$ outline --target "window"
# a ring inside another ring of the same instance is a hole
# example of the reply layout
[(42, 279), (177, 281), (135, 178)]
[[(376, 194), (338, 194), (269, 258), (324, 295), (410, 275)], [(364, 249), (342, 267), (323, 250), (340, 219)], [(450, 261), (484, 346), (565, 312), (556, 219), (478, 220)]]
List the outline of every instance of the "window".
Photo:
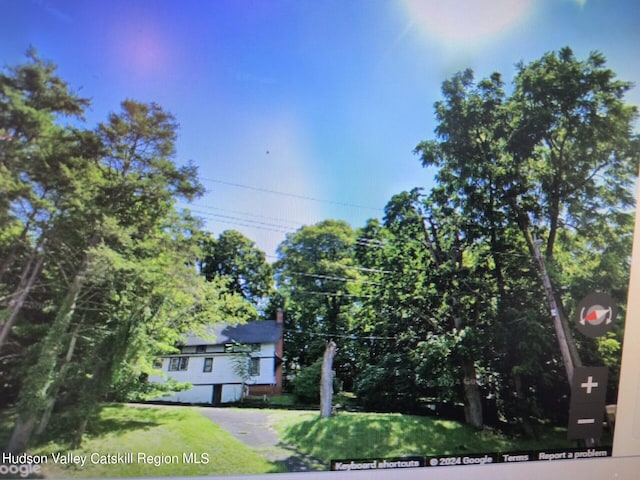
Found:
[(200, 345), (196, 346), (196, 353), (205, 353), (206, 351), (206, 345)]
[(211, 357), (207, 357), (209, 358), (205, 358), (204, 361), (203, 372), (212, 372), (213, 362), (213, 358)]
[(260, 358), (250, 358), (249, 361), (249, 375), (252, 376), (259, 376), (260, 374)]
[(188, 366), (188, 357), (175, 357), (170, 359), (169, 367), (169, 371), (183, 371), (187, 370)]
[(153, 361), (153, 368), (158, 369), (162, 369), (163, 365), (163, 359), (158, 358)]

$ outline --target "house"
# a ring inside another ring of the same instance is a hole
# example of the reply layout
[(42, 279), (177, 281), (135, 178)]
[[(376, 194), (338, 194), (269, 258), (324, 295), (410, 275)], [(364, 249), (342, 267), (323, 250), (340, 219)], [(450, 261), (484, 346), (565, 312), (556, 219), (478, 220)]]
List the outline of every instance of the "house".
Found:
[[(255, 321), (240, 325), (221, 324), (214, 327), (209, 332), (214, 340), (208, 340), (189, 335), (185, 343), (179, 346), (180, 353), (159, 357), (157, 366), (165, 376), (179, 382), (188, 382), (192, 384), (192, 389), (177, 392), (170, 396), (156, 399), (167, 402), (219, 404), (241, 400), (243, 393), (251, 395), (276, 395), (282, 393), (283, 317), (283, 313), (279, 309), (275, 320)], [(165, 383), (166, 379), (160, 376), (152, 376), (149, 381)]]

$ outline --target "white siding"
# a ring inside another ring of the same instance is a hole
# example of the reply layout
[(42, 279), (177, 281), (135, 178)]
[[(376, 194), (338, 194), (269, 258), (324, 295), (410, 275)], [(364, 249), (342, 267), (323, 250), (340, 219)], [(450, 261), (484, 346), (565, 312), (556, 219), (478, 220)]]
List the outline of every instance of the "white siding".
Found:
[(158, 398), (157, 400), (168, 401), (166, 402), (189, 403), (212, 403), (213, 387), (209, 385), (194, 385), (191, 389), (179, 392), (176, 393), (170, 396)]
[(222, 392), (221, 403), (235, 402), (241, 399), (242, 391), (242, 385), (224, 385), (222, 388)]
[[(239, 400), (242, 392), (241, 385), (242, 379), (234, 373), (234, 363), (238, 357), (234, 355), (223, 353), (187, 353), (187, 349), (195, 351), (195, 347), (185, 347), (184, 355), (174, 355), (162, 359), (162, 372), (167, 377), (179, 382), (188, 382), (194, 385), (190, 390), (178, 392), (170, 396), (157, 399), (172, 402), (197, 403), (211, 403), (213, 396), (213, 385), (223, 385), (221, 402), (230, 402)], [(259, 351), (250, 353), (252, 358), (260, 358), (260, 370), (259, 375), (252, 377), (247, 381), (247, 385), (275, 384), (276, 380), (274, 370), (275, 344), (263, 344)], [(186, 370), (180, 371), (168, 371), (171, 357), (188, 357), (188, 365)], [(212, 372), (203, 372), (205, 358), (213, 358)], [(161, 383), (165, 383), (165, 379), (160, 376), (152, 376), (149, 381)]]

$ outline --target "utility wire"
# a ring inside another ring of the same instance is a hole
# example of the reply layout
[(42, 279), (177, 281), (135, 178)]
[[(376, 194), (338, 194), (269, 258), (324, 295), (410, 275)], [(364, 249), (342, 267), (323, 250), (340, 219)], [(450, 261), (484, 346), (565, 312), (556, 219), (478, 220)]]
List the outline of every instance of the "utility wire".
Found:
[(312, 332), (303, 332), (292, 330), (286, 330), (286, 334), (291, 334), (307, 336), (314, 337), (312, 336), (321, 337), (344, 338), (354, 340), (398, 340), (398, 337), (379, 336), (375, 335), (365, 336), (361, 336), (354, 334), (331, 334)]
[[(332, 263), (332, 265), (339, 266), (344, 269), (351, 270), (362, 271), (370, 273), (378, 273), (385, 274), (402, 273), (401, 271), (396, 272), (388, 270), (385, 270), (370, 268), (351, 266), (342, 265), (338, 263)], [(280, 257), (275, 255), (266, 254), (265, 257), (273, 259), (280, 260)]]
[(295, 230), (287, 226), (275, 224), (275, 223), (266, 222), (233, 216), (231, 215), (216, 214), (208, 212), (204, 212), (199, 210), (191, 210), (195, 213), (202, 216), (206, 219), (213, 220), (224, 223), (249, 227), (280, 233), (294, 233)]
[(331, 204), (345, 207), (362, 209), (371, 211), (382, 212), (384, 209), (344, 202), (322, 199), (309, 196), (275, 190), (259, 187), (216, 179), (210, 178), (200, 178), (201, 181), (213, 183), (260, 192), (283, 196), (321, 203)]
[(382, 283), (357, 279), (341, 277), (319, 274), (314, 274), (299, 272), (289, 272), (290, 275), (302, 276), (307, 277), (322, 279), (341, 281), (348, 281), (366, 284), (381, 286), (384, 284), (380, 284)]
[(373, 295), (360, 295), (341, 293), (329, 292), (307, 291), (295, 291), (294, 294), (311, 295), (325, 296), (336, 297), (341, 297), (362, 298), (373, 298)]
[(305, 222), (290, 219), (286, 219), (277, 217), (266, 216), (244, 211), (241, 211), (210, 206), (196, 203), (189, 204), (196, 208), (200, 208), (204, 209), (236, 214), (257, 218), (264, 220), (274, 220), (278, 222), (289, 223), (295, 226), (299, 226), (305, 224)]

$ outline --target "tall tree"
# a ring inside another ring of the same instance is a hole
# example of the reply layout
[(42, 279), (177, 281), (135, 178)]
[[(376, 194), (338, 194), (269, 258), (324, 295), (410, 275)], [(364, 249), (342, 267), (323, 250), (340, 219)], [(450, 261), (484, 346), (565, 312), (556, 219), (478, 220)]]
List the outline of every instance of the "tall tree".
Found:
[(231, 279), (230, 285), (233, 291), (241, 295), (249, 301), (257, 305), (263, 303), (273, 290), (273, 272), (271, 267), (266, 261), (265, 253), (258, 249), (254, 242), (238, 231), (228, 230), (221, 233), (217, 239), (211, 238), (206, 238), (203, 243), (203, 256), (199, 263), (201, 273), (209, 280), (218, 277)]
[[(477, 366), (486, 367), (487, 363), (482, 345), (483, 332), (492, 321), (494, 314), (483, 293), (492, 290), (485, 263), (479, 261), (482, 245), (476, 245), (465, 235), (464, 218), (448, 205), (439, 205), (417, 190), (395, 195), (385, 209), (386, 242), (378, 243), (383, 261), (369, 268), (384, 274), (380, 280), (364, 289), (371, 295), (362, 303), (378, 305), (372, 309), (384, 316), (376, 322), (364, 323), (372, 328), (372, 340), (386, 347), (385, 354), (370, 358), (371, 366), (364, 369), (360, 393), (367, 394), (365, 386), (384, 392), (397, 408), (416, 408), (420, 398), (433, 391), (439, 400), (465, 403), (465, 421), (478, 428), (483, 425), (482, 394), (477, 373)], [(364, 250), (358, 258), (365, 260), (380, 256), (380, 252), (371, 253)], [(397, 367), (389, 364), (389, 354), (399, 360)], [(405, 366), (414, 373), (398, 375)], [(373, 376), (376, 371), (382, 376), (375, 383)], [(435, 380), (443, 384), (439, 388), (433, 388)], [(401, 378), (391, 380), (385, 376)]]
[(275, 265), (278, 290), (286, 299), (285, 309), (286, 313), (284, 335), (285, 366), (291, 371), (310, 365), (322, 357), (327, 341), (332, 339), (338, 343), (336, 366), (338, 378), (348, 384), (351, 380), (354, 361), (343, 342), (350, 334), (351, 312), (355, 297), (352, 289), (359, 278), (352, 252), (356, 241), (355, 231), (344, 221), (326, 220), (312, 226), (305, 226), (287, 237), (278, 248), (278, 260)]
[(7, 341), (12, 328), (37, 284), (44, 260), (45, 246), (50, 239), (49, 231), (55, 217), (61, 215), (68, 206), (68, 196), (77, 193), (78, 160), (79, 150), (88, 148), (87, 137), (61, 124), (63, 117), (80, 117), (89, 102), (71, 92), (67, 84), (56, 75), (56, 67), (52, 63), (41, 60), (34, 49), (29, 49), (27, 64), (5, 69), (0, 75), (0, 222), (2, 226), (0, 236), (0, 297), (5, 307), (0, 313), (0, 351)]
[[(500, 256), (505, 252), (506, 224), (515, 224), (526, 244), (530, 257), (542, 275), (542, 259), (538, 260), (536, 240), (542, 241), (551, 278), (543, 278), (549, 286), (547, 296), (568, 377), (572, 376), (572, 365), (581, 362), (571, 335), (554, 271), (559, 270), (554, 261), (559, 230), (576, 228), (588, 237), (598, 237), (600, 231), (614, 230), (627, 221), (625, 211), (631, 204), (630, 185), (637, 171), (637, 143), (632, 136), (631, 126), (636, 114), (635, 108), (624, 104), (623, 97), (631, 84), (616, 80), (613, 72), (604, 67), (605, 59), (600, 53), (592, 53), (586, 61), (578, 61), (568, 47), (527, 65), (519, 64), (512, 96), (505, 95), (500, 75), (496, 74), (475, 84), (471, 70), (455, 76), (443, 85), (444, 100), (436, 103), (437, 141), (422, 142), (417, 149), (425, 166), (434, 165), (439, 167), (438, 181), (446, 195), (479, 224), (478, 235), (490, 238), (494, 255), (494, 274), (498, 280), (503, 275)], [(502, 287), (502, 300), (507, 291)]]
[[(41, 222), (48, 242), (41, 246), (45, 260), (41, 276), (60, 278), (49, 287), (51, 315), (48, 328), (39, 342), (35, 363), (26, 371), (17, 402), (18, 417), (9, 446), (9, 451), (24, 451), (38, 423), (39, 432), (45, 428), (57, 399), (65, 396), (87, 414), (106, 393), (125, 389), (150, 371), (151, 346), (168, 349), (180, 334), (204, 321), (219, 318), (223, 309), (235, 316), (246, 310), (244, 302), (237, 303), (222, 280), (208, 285), (196, 272), (197, 247), (201, 236), (187, 218), (176, 213), (175, 204), (178, 197), (190, 200), (202, 191), (193, 165), (178, 167), (173, 160), (177, 125), (174, 118), (155, 104), (142, 104), (127, 99), (119, 114), (113, 114), (94, 131), (78, 134), (83, 141), (67, 164), (56, 164), (66, 175), (53, 215)], [(54, 138), (64, 138), (68, 129), (62, 129)], [(93, 362), (95, 351), (102, 352), (99, 361)], [(75, 400), (70, 384), (76, 389)]]

